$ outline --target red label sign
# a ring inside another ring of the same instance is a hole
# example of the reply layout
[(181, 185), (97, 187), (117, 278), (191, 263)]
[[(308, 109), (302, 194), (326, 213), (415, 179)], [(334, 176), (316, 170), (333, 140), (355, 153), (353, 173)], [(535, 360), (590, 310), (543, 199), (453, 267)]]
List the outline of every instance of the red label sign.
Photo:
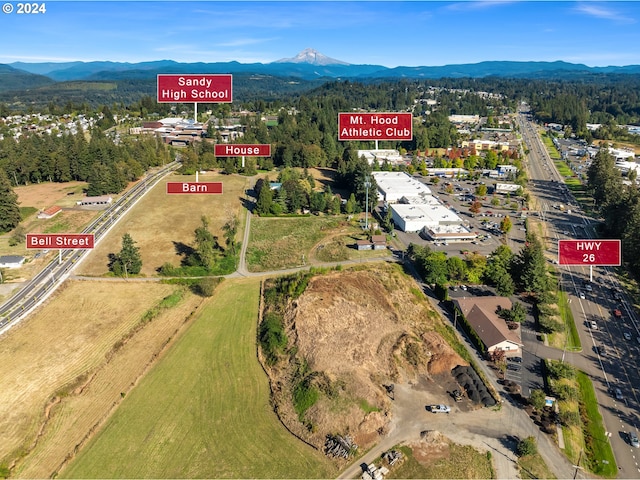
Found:
[(260, 156), (267, 157), (271, 156), (271, 144), (215, 144), (215, 155), (220, 157), (231, 156)]
[(167, 194), (223, 194), (223, 186), (222, 182), (167, 182)]
[(413, 136), (412, 131), (412, 113), (338, 113), (338, 120), (339, 127), (338, 140), (412, 140)]
[(558, 253), (559, 253), (558, 264), (564, 265), (611, 266), (619, 266), (621, 263), (621, 240), (559, 240)]
[(26, 249), (32, 249), (94, 249), (94, 234), (26, 234)]
[(232, 103), (232, 76), (229, 74), (188, 74), (184, 75), (176, 74), (159, 74), (157, 77), (157, 102), (162, 103), (193, 102), (196, 103)]

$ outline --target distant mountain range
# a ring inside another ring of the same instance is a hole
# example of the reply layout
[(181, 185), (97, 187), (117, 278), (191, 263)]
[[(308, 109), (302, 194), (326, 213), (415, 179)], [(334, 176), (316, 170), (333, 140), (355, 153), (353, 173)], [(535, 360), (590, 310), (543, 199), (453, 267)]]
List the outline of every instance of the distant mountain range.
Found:
[(0, 64), (0, 101), (7, 101), (7, 95), (24, 97), (24, 92), (44, 89), (54, 91), (60, 82), (144, 82), (148, 87), (158, 74), (170, 74), (227, 73), (258, 78), (271, 78), (283, 83), (312, 82), (340, 79), (363, 81), (378, 79), (419, 79), (503, 77), (507, 78), (568, 79), (597, 74), (640, 74), (640, 65), (593, 67), (561, 61), (543, 62), (488, 61), (472, 64), (388, 68), (380, 65), (352, 64), (331, 58), (309, 47), (292, 58), (285, 58), (269, 63), (255, 63), (245, 64), (237, 62), (195, 63), (183, 63), (167, 60), (133, 63), (101, 61), (90, 62), (42, 63), (31, 63), (17, 62), (6, 65)]
[(454, 78), (469, 77), (474, 78), (490, 76), (513, 77), (540, 76), (551, 75), (555, 77), (560, 73), (613, 73), (636, 74), (640, 73), (640, 65), (597, 67), (592, 67), (560, 61), (546, 62), (487, 61), (473, 64), (407, 67), (403, 66), (392, 68), (376, 65), (351, 64), (328, 57), (313, 49), (308, 48), (291, 58), (285, 58), (267, 64), (259, 63), (244, 64), (237, 62), (195, 63), (181, 63), (169, 60), (134, 63), (99, 61), (94, 62), (40, 63), (15, 62), (8, 66), (21, 71), (44, 76), (56, 81), (89, 80), (112, 80), (126, 78), (152, 78), (162, 73), (250, 73), (288, 77), (296, 77), (307, 80), (316, 80), (320, 78)]

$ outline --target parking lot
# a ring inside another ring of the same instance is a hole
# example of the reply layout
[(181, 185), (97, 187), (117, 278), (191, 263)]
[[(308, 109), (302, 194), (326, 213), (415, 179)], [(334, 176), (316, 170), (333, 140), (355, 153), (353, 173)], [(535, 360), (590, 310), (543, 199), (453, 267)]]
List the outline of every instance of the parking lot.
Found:
[[(443, 179), (435, 185), (426, 178), (417, 177), (431, 189), (433, 195), (460, 217), (473, 233), (477, 234), (478, 238), (472, 241), (433, 241), (425, 239), (418, 233), (395, 231), (398, 237), (406, 246), (411, 243), (419, 245), (427, 245), (434, 250), (443, 251), (448, 255), (459, 255), (468, 251), (487, 256), (499, 246), (507, 243), (507, 237), (513, 250), (519, 244), (524, 244), (525, 234), (525, 219), (521, 217), (529, 212), (521, 210), (521, 202), (517, 199), (500, 194), (492, 195), (493, 187), (498, 181), (488, 178), (484, 178), (477, 181), (467, 180)], [(513, 226), (507, 236), (499, 232), (500, 223), (505, 216), (509, 216)], [(474, 200), (480, 201), (482, 205), (479, 213), (475, 214), (470, 212), (470, 206)], [(483, 197), (477, 197), (475, 193), (478, 186), (485, 184), (489, 193)]]

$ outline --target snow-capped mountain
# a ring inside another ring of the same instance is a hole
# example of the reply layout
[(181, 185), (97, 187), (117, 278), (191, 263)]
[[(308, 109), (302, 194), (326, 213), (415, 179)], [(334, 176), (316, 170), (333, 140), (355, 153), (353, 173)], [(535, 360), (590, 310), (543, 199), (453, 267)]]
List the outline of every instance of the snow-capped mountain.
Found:
[(333, 65), (349, 65), (348, 63), (331, 58), (311, 48), (306, 48), (292, 58), (284, 58), (271, 63), (303, 63), (320, 66)]

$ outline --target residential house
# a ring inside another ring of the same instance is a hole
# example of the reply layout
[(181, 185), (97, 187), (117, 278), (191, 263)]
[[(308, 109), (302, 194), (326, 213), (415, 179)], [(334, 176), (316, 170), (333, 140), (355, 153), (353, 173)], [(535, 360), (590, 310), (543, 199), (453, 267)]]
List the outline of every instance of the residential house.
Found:
[(491, 353), (497, 350), (503, 350), (509, 356), (520, 355), (523, 344), (517, 330), (510, 330), (507, 326), (505, 320), (498, 315), (500, 309), (512, 309), (512, 303), (509, 298), (496, 296), (484, 296), (480, 297), (467, 297), (452, 299), (458, 315), (462, 315), (484, 345), (487, 353)]

